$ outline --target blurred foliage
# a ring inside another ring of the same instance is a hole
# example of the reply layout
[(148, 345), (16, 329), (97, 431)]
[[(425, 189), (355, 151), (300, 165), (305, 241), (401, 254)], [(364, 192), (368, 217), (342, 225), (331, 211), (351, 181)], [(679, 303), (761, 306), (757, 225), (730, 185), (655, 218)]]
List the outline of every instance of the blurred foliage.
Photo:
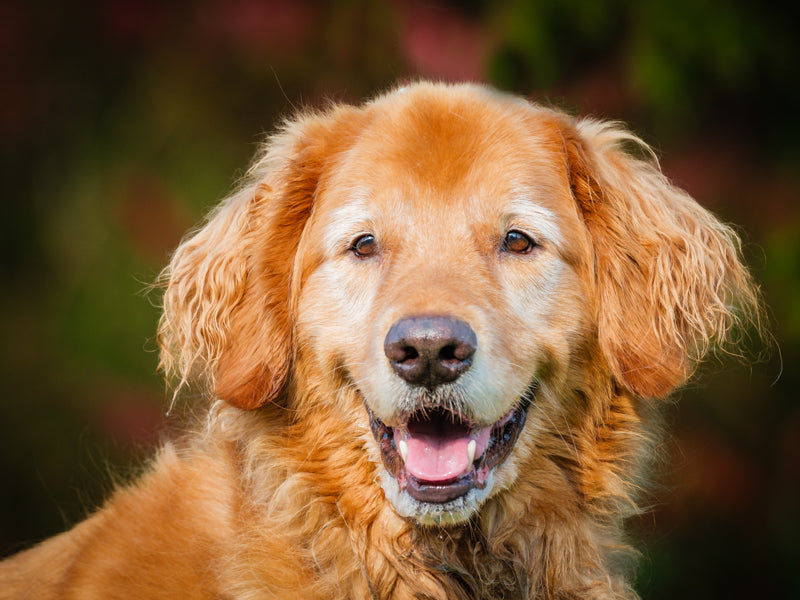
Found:
[(98, 0), (73, 3), (13, 0), (0, 5), (0, 167), (3, 177), (4, 218), (0, 223), (0, 327), (0, 373), (4, 386), (0, 416), (0, 553), (9, 552), (65, 528), (99, 503), (112, 480), (132, 473), (171, 421), (163, 417), (169, 401), (157, 373), (154, 337), (158, 298), (144, 294), (184, 232), (236, 182), (263, 134), (294, 109), (331, 99), (355, 101), (409, 78), (478, 79), (572, 110), (626, 121), (661, 153), (664, 171), (708, 207), (743, 228), (747, 254), (771, 308), (779, 351), (753, 368), (722, 362), (665, 411), (672, 433), (659, 449), (666, 473), (650, 500), (654, 510), (632, 524), (644, 544), (639, 586), (645, 598), (800, 597), (800, 586), (794, 572), (800, 550), (800, 292), (800, 145), (797, 10), (788, 4), (709, 0), (537, 0), (447, 2), (343, 0), (205, 0), (162, 3), (151, 0)]

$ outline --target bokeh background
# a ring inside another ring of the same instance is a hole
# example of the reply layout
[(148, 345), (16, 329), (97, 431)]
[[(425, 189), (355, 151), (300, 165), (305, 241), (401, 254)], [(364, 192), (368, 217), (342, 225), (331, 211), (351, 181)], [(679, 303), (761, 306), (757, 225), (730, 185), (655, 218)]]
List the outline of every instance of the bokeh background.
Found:
[(328, 99), (356, 102), (396, 83), (419, 77), (483, 81), (574, 112), (622, 120), (657, 149), (665, 172), (703, 204), (742, 229), (747, 256), (770, 307), (778, 350), (754, 365), (719, 362), (664, 410), (671, 433), (657, 449), (664, 460), (646, 515), (630, 523), (643, 553), (637, 584), (645, 599), (800, 597), (800, 265), (800, 90), (797, 13), (790, 3), (737, 0), (539, 0), (446, 2), (345, 0), (210, 0), (163, 2), (156, 0), (39, 1), (7, 0), (0, 4), (0, 155), (2, 207), (0, 247), (0, 554), (10, 553), (69, 526), (98, 504), (113, 482), (131, 476), (167, 427), (169, 398), (156, 371), (155, 332), (158, 297), (145, 293), (185, 230), (230, 189), (264, 136), (283, 115)]

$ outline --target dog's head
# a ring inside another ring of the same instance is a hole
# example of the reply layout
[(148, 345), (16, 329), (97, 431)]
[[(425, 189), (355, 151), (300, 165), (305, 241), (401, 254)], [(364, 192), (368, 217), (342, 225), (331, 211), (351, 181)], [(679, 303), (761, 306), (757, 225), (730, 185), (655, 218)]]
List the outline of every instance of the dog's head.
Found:
[(340, 107), (296, 118), (273, 138), (252, 168), (247, 185), (221, 205), (198, 232), (181, 245), (171, 263), (161, 330), (164, 362), (184, 382), (203, 377), (216, 396), (241, 409), (256, 409), (268, 402), (307, 402), (296, 410), (313, 411), (312, 403), (326, 403), (371, 433), (363, 438), (386, 495), (400, 514), (425, 522), (459, 522), (469, 517), (488, 499), (526, 478), (554, 420), (576, 423), (576, 414), (599, 414), (615, 393), (637, 398), (663, 397), (683, 383), (711, 342), (722, 342), (738, 315), (730, 306), (755, 307), (755, 293), (738, 258), (736, 237), (684, 193), (670, 185), (652, 164), (624, 153), (622, 146), (639, 140), (615, 126), (569, 116), (479, 87), (418, 84), (385, 95), (360, 108)]

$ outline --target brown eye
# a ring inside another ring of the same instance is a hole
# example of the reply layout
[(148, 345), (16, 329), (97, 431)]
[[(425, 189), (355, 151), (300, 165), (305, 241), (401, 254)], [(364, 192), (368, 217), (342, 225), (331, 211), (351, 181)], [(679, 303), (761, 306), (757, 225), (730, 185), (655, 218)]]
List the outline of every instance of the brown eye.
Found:
[(367, 258), (376, 254), (378, 249), (377, 241), (373, 235), (369, 234), (365, 234), (357, 238), (352, 244), (351, 249), (354, 253), (354, 254), (360, 258)]
[(536, 243), (529, 237), (525, 234), (516, 230), (511, 230), (506, 235), (503, 241), (503, 250), (516, 254), (527, 254), (531, 252), (536, 245)]

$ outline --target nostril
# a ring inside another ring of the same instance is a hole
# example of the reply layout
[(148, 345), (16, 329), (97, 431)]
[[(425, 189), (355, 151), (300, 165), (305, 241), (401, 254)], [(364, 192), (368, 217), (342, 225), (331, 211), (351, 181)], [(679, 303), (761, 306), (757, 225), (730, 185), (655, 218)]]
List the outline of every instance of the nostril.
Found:
[(457, 368), (463, 363), (468, 364), (474, 352), (475, 349), (465, 344), (450, 344), (441, 349), (437, 359), (447, 367), (453, 368)]
[(419, 358), (419, 352), (412, 346), (398, 342), (385, 343), (385, 353), (391, 362), (400, 364), (413, 362), (415, 360)]
[(448, 345), (443, 347), (439, 353), (439, 359), (443, 361), (451, 361), (456, 360), (456, 345)]
[(475, 351), (475, 347), (468, 343), (457, 343), (455, 344), (450, 344), (443, 347), (439, 354), (439, 359), (443, 361), (452, 362), (464, 362), (470, 360)]
[(419, 357), (419, 353), (415, 347), (409, 346), (405, 346), (403, 349), (404, 355), (403, 362), (408, 361), (413, 361)]

